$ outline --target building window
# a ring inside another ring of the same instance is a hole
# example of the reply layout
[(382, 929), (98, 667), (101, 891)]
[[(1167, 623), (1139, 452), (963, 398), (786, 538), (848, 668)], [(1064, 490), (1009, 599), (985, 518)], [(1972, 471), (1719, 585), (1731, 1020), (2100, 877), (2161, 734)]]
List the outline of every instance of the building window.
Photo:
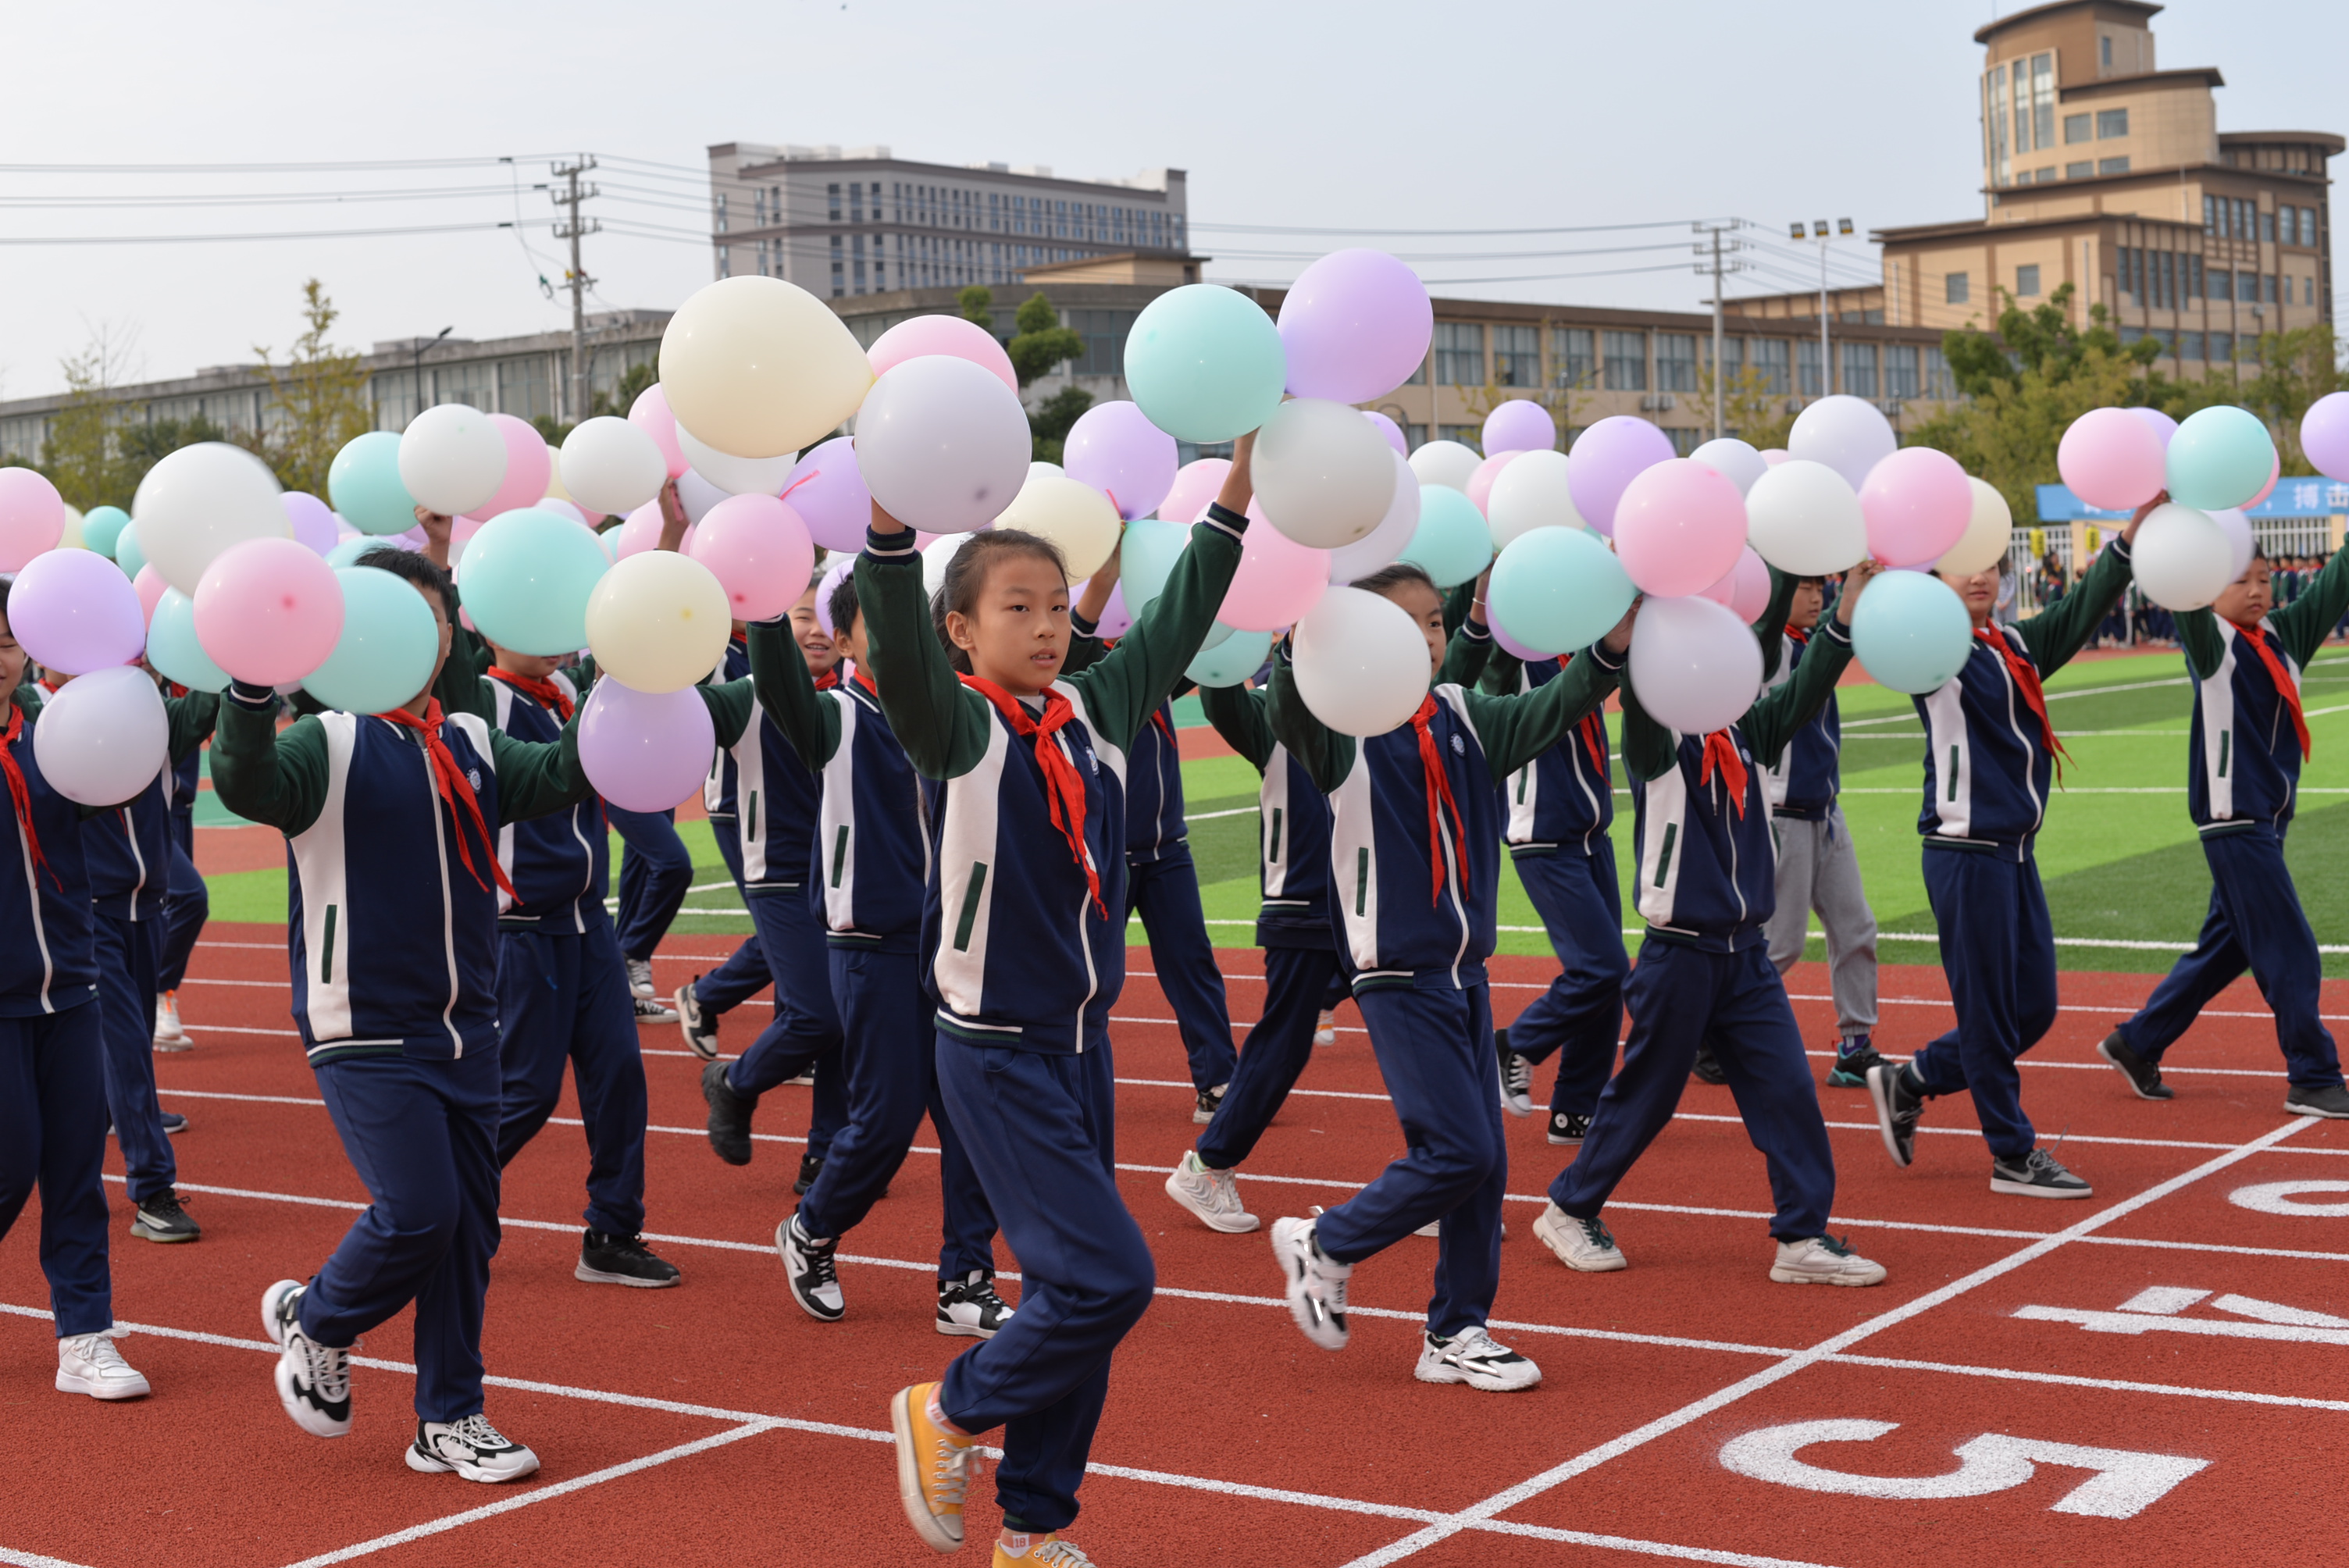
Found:
[(2092, 139), (2093, 133), (2092, 129), (2093, 118), (2090, 113), (2065, 116), (2063, 122), (2064, 133), (2063, 140), (2066, 145), (2085, 142)]
[(2129, 133), (2128, 109), (2123, 108), (2096, 111), (2096, 139), (2105, 139), (2127, 137)]
[(1795, 356), (1798, 384), (1801, 397), (1811, 397), (1824, 396), (1827, 390), (1824, 382), (1824, 368), (1820, 343), (1808, 338), (1795, 340)]
[(2181, 333), (2178, 356), (2185, 360), (2201, 361), (2205, 358), (2204, 333), (2189, 330)]
[(1485, 384), (1483, 325), (1475, 323), (1437, 322), (1433, 336), (1436, 378), (1439, 385), (1480, 386)]
[(1884, 372), (1885, 392), (1888, 397), (1906, 400), (1920, 396), (1920, 384), (1919, 369), (1919, 345), (1888, 345), (1884, 351)]
[(1076, 375), (1122, 377), (1123, 347), (1139, 312), (1128, 310), (1073, 309), (1067, 313), (1070, 327), (1085, 336), (1086, 352), (1075, 364)]
[(1686, 459), (1710, 438), (1710, 428), (1682, 427), (1664, 427), (1664, 433), (1671, 440), (1676, 458)]
[(1529, 325), (1496, 325), (1492, 328), (1495, 382), (1505, 387), (1538, 387), (1540, 383), (1538, 329)]
[(1617, 391), (1643, 391), (1647, 389), (1646, 334), (1640, 332), (1608, 331), (1603, 334), (1604, 365), (1604, 384), (1607, 389)]
[(2237, 300), (2241, 303), (2259, 303), (2259, 275), (2251, 272), (2242, 271), (2237, 273)]
[(1856, 397), (1874, 399), (1878, 395), (1877, 346), (1871, 343), (1858, 343), (1847, 341), (1841, 345), (1842, 391)]
[(1791, 390), (1788, 342), (1783, 339), (1763, 338), (1751, 342), (1748, 356), (1750, 365), (1760, 378), (1763, 391), (1769, 396), (1785, 396)]
[(2232, 272), (2225, 269), (2213, 269), (2205, 273), (2209, 298), (2222, 301), (2231, 299), (2233, 291)]
[(2276, 232), (2275, 214), (2271, 211), (2260, 213), (2260, 237), (2262, 242), (2273, 243), (2277, 237)]
[(2054, 144), (2055, 119), (2054, 72), (2052, 54), (2039, 54), (2032, 57), (2032, 93), (2033, 114), (2033, 146), (2044, 150)]
[(830, 221), (838, 222), (842, 217), (842, 186), (837, 183), (832, 183), (827, 186), (827, 198), (828, 216)]
[(2302, 277), (2302, 304), (2313, 306), (2315, 303), (2315, 284), (2313, 274)]
[(1953, 378), (1941, 347), (1928, 345), (1924, 350), (1923, 396), (1929, 398), (1943, 401), (1954, 400), (1955, 396)]
[(2031, 298), (2038, 296), (2041, 291), (2039, 265), (2034, 264), (2019, 265), (2016, 270), (2016, 293), (2019, 297)]
[(1985, 107), (1984, 120), (1989, 131), (1992, 179), (1993, 186), (2003, 187), (2011, 182), (2010, 137), (2008, 117), (2008, 74), (2002, 65), (1985, 74)]
[(2097, 171), (2100, 175), (2123, 174), (2129, 171), (2130, 160), (2126, 156), (2098, 160)]
[(1552, 334), (1551, 349), (1555, 384), (1561, 387), (1588, 387), (1595, 385), (1597, 367), (1592, 330), (1581, 328), (1554, 328)]
[(2277, 274), (2264, 274), (2262, 281), (2264, 303), (2278, 303)]
[(1659, 334), (1657, 340), (1657, 387), (1661, 391), (1692, 392), (1697, 389), (1696, 338), (1692, 334)]
[(2218, 231), (2219, 198), (2206, 194), (2203, 199), (2203, 208), (2204, 215), (2203, 231), (2206, 236), (2217, 236)]
[(2088, 178), (2094, 175), (2095, 168), (2093, 161), (2084, 160), (2076, 162), (2067, 163), (2064, 167), (2064, 179), (2069, 180)]
[(2232, 334), (2213, 332), (2208, 335), (2208, 360), (2211, 363), (2231, 363), (2234, 353), (2234, 342)]
[(2059, 179), (2057, 170), (2052, 166), (2036, 170), (2035, 181), (2039, 183), (2054, 183)]
[(2108, 70), (2113, 67), (2113, 39), (2108, 34), (2098, 37), (2100, 69)]
[(1953, 304), (1962, 304), (1970, 302), (1970, 275), (1964, 272), (1954, 272), (1945, 275), (1945, 302)]

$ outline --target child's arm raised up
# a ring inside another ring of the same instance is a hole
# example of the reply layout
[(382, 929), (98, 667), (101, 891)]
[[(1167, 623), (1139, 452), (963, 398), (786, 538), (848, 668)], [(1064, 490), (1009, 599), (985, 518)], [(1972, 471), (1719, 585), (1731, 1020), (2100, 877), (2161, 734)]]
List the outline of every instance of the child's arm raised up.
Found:
[(2049, 676), (2089, 644), (2131, 580), (2130, 551), (2139, 525), (2153, 508), (2167, 499), (2166, 492), (2137, 510), (2115, 543), (2101, 552), (2073, 590), (2047, 610), (2015, 625), (2043, 678)]
[(2311, 579), (2292, 603), (2271, 612), (2279, 637), (2294, 663), (2305, 668), (2349, 608), (2349, 549), (2335, 550), (2325, 566)]
[[(1434, 685), (1455, 684), (1473, 689), (1477, 684), (1495, 648), (1485, 603), (1490, 574), (1489, 567), (1468, 585), (1468, 603), (1456, 630), (1448, 637), (1445, 656), (1434, 678)], [(1457, 601), (1459, 591), (1455, 590), (1452, 599)], [(1450, 619), (1450, 606), (1447, 603), (1447, 623)]]
[(1485, 749), (1489, 770), (1498, 779), (1515, 773), (1563, 738), (1583, 717), (1601, 707), (1620, 677), (1637, 610), (1636, 604), (1601, 641), (1574, 657), (1558, 675), (1530, 693), (1493, 696), (1477, 691), (1464, 694), (1469, 715)]
[(1261, 773), (1267, 769), (1277, 742), (1266, 714), (1266, 694), (1237, 685), (1226, 687), (1204, 687), (1199, 690), (1204, 714), (1220, 737)]
[(1775, 767), (1786, 743), (1826, 705), (1851, 655), (1849, 620), (1866, 586), (1881, 570), (1871, 561), (1863, 561), (1847, 573), (1831, 615), (1821, 617), (1819, 635), (1814, 638), (1791, 678), (1757, 700), (1738, 723), (1750, 748), (1764, 768)]
[(788, 622), (778, 620), (750, 624), (747, 633), (753, 684), (758, 704), (776, 724), (810, 772), (820, 772), (837, 751), (842, 723), (837, 705), (818, 696), (800, 650), (789, 635)]
[(917, 773), (935, 779), (950, 779), (970, 770), (986, 756), (993, 718), (987, 698), (960, 684), (933, 625), (914, 532), (875, 503), (866, 545), (853, 568), (858, 603), (864, 620), (867, 652), (885, 713)]
[(239, 817), (274, 827), (291, 838), (313, 826), (323, 810), (327, 791), (327, 767), (325, 733), (316, 717), (302, 717), (281, 735), (276, 730), (277, 697), (268, 687), (246, 687), (233, 684), (222, 700), (215, 729), (211, 770), (220, 804)]
[(1312, 714), (1298, 691), (1286, 641), (1274, 649), (1272, 672), (1266, 696), (1266, 716), (1270, 733), (1306, 769), (1315, 787), (1325, 794), (1336, 789), (1353, 768), (1358, 746), (1355, 738), (1332, 731)]

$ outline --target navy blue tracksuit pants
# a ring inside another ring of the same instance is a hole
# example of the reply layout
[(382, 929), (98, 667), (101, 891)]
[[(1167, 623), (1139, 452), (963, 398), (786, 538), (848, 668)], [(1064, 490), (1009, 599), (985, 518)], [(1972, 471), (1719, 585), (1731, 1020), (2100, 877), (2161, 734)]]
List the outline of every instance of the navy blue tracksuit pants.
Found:
[[(786, 1053), (779, 1056), (768, 1037), (791, 1025), (790, 988), (796, 985), (801, 995), (815, 995), (829, 1007), (829, 961), (825, 954), (823, 923), (799, 892), (790, 893), (802, 902), (798, 910), (778, 901), (764, 911), (779, 929), (804, 931), (807, 940), (795, 949), (797, 961), (780, 967), (771, 963), (761, 936), (761, 908), (742, 881), (740, 849), (728, 821), (720, 819), (715, 839), (753, 922), (753, 931), (717, 969), (693, 981), (694, 995), (713, 1016), (721, 1016), (771, 984), (775, 987), (773, 1019), (743, 1057), (759, 1051), (762, 1059), (752, 1067), (756, 1078), (740, 1077), (740, 1060), (730, 1068), (728, 1082), (740, 1093), (758, 1093), (799, 1076), (806, 1063), (792, 1064), (787, 1053), (795, 1044), (782, 1041)], [(817, 1062), (807, 1151), (822, 1161), (847, 1119), (847, 1092), (836, 1062)], [(822, 1034), (821, 1026), (802, 1022), (795, 1034)]]
[(1245, 1039), (1221, 1104), (1195, 1145), (1200, 1162), (1215, 1169), (1230, 1170), (1244, 1162), (1281, 1107), (1311, 1057), (1319, 1015), (1341, 971), (1339, 956), (1331, 947), (1265, 947), (1266, 996), (1262, 1014)]
[(1154, 978), (1174, 1011), (1195, 1088), (1202, 1092), (1229, 1083), (1237, 1063), (1226, 995), (1204, 918), (1196, 871), (1186, 840), (1164, 846), (1153, 860), (1128, 861), (1127, 915), (1139, 912), (1150, 948)]
[(1509, 1049), (1536, 1064), (1558, 1052), (1559, 1067), (1550, 1103), (1552, 1110), (1588, 1118), (1615, 1064), (1623, 1011), (1623, 991), (1629, 967), (1622, 937), (1620, 894), (1610, 840), (1600, 833), (1588, 856), (1565, 846), (1553, 852), (1515, 856), (1515, 870), (1543, 922), (1562, 972), (1508, 1026)]
[(497, 1158), (502, 1171), (541, 1129), (558, 1103), (566, 1061), (575, 1079), (589, 1155), (585, 1225), (599, 1232), (626, 1236), (637, 1234), (643, 1226), (647, 1091), (633, 1003), (613, 927), (598, 912), (584, 934), (502, 930), (499, 940), (497, 980), (502, 1078)]
[(802, 1226), (812, 1237), (837, 1239), (860, 1223), (885, 1192), (905, 1159), (926, 1109), (939, 1140), (944, 1222), (939, 1279), (964, 1279), (974, 1270), (994, 1273), (993, 1240), (998, 1225), (938, 1088), (934, 1003), (925, 989), (919, 954), (842, 945), (829, 950), (832, 991), (839, 1009), (844, 1041), (840, 1058), (849, 1102), (846, 1124), (833, 1140), (820, 1174), (798, 1209)]
[(2249, 967), (2275, 1017), (2278, 1040), (2286, 1060), (2289, 1083), (2297, 1088), (2321, 1088), (2344, 1083), (2335, 1043), (2320, 1018), (2322, 965), (2317, 944), (2284, 861), (2282, 834), (2263, 826), (2204, 837), (2201, 843), (2214, 880), (2209, 910), (2196, 946), (2178, 960), (2140, 1011), (2118, 1028), (2132, 1051), (2158, 1063), (2209, 1003)]
[(1370, 1257), (1433, 1221), (1441, 1220), (1434, 1287), (1428, 1309), (1426, 1332), (1444, 1338), (1487, 1320), (1497, 1285), (1507, 1164), (1487, 986), (1480, 971), (1464, 987), (1453, 985), (1448, 970), (1422, 974), (1413, 985), (1359, 987), (1355, 996), (1406, 1140), (1406, 1152), (1353, 1197), (1327, 1212), (1316, 1223), (1319, 1245), (1331, 1259), (1350, 1264)]
[(1927, 840), (1922, 868), (1958, 1026), (1917, 1052), (1910, 1064), (1930, 1097), (1970, 1092), (1989, 1148), (2001, 1161), (2020, 1161), (2035, 1146), (2035, 1130), (2021, 1107), (2018, 1057), (2043, 1038), (2057, 1015), (2056, 962), (2050, 920), (2036, 865), (2027, 848), (2002, 846), (1992, 851), (1940, 847)]
[(624, 840), (617, 881), (616, 939), (623, 956), (636, 960), (649, 960), (661, 938), (666, 935), (690, 888), (693, 870), (690, 857), (674, 826), (675, 810), (641, 813), (605, 804), (605, 814), (612, 828)]
[(497, 1151), (502, 1074), (498, 1052), (490, 1051), (449, 1060), (391, 1056), (349, 1057), (318, 1066), (315, 1075), (345, 1150), (372, 1199), (311, 1283), (299, 1304), (302, 1331), (325, 1346), (348, 1346), (414, 1302), (415, 1414), (422, 1420), (450, 1424), (482, 1410), (481, 1337), (490, 1265), (501, 1240), (498, 1213), (501, 1180)]
[(1570, 1217), (1595, 1219), (1627, 1171), (1672, 1118), (1702, 1041), (1712, 1041), (1751, 1141), (1764, 1159), (1775, 1202), (1769, 1233), (1784, 1242), (1824, 1235), (1836, 1187), (1832, 1152), (1803, 1041), (1781, 980), (1757, 932), (1754, 943), (1734, 952), (1710, 951), (1650, 935), (1643, 942), (1624, 996), (1632, 1020), (1619, 1070), (1605, 1087), (1588, 1132), (1573, 1161), (1549, 1186), (1550, 1200)]
[(64, 1337), (104, 1331), (113, 1321), (109, 1255), (108, 1202), (102, 1187), (106, 1117), (98, 1006), (87, 1002), (47, 1016), (0, 1017), (0, 1239), (6, 1237), (36, 1187), (41, 1194), (38, 1257), (48, 1284), (56, 1335)]
[(773, 1019), (728, 1070), (728, 1083), (738, 1094), (757, 1095), (797, 1077), (820, 1061), (836, 1062), (843, 1037), (832, 990), (827, 932), (806, 887), (751, 886), (745, 894), (762, 954), (773, 977)]
[(175, 1186), (176, 1159), (161, 1123), (152, 1056), (157, 986), (156, 955), (161, 929), (157, 922), (136, 922), (94, 913), (92, 924), (98, 978), (97, 1007), (103, 1041), (105, 1098), (125, 1162), (129, 1197), (136, 1204)]
[(161, 915), (161, 938), (158, 959), (157, 990), (173, 992), (181, 985), (193, 948), (209, 916), (208, 887), (192, 859), (192, 826), (187, 812), (175, 811), (171, 820), (171, 849), (170, 872)]
[(1040, 1533), (1066, 1528), (1080, 1511), (1076, 1496), (1105, 1398), (1112, 1353), (1146, 1310), (1154, 1289), (1154, 1261), (1118, 1189), (1114, 1171), (1114, 1068), (1105, 1030), (1077, 1054), (1049, 1054), (978, 1046), (939, 1032), (934, 1046), (943, 1099), (1022, 1274), (1018, 1308), (1003, 1330), (954, 1359), (937, 1398), (948, 1419), (973, 1434), (1005, 1426), (996, 1493), (1008, 1525)]

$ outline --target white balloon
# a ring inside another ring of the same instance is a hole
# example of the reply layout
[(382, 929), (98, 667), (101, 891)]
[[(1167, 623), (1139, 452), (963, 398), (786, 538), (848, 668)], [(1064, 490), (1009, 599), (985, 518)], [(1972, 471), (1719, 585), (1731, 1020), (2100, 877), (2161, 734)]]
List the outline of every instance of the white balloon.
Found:
[(1736, 722), (1753, 704), (1761, 690), (1762, 652), (1752, 632), (1730, 608), (1705, 598), (1644, 599), (1634, 624), (1627, 673), (1636, 700), (1657, 722), (1683, 734), (1706, 734)]
[(1394, 562), (1408, 546), (1420, 521), (1421, 485), (1405, 460), (1389, 449), (1395, 477), (1393, 492), (1386, 516), (1367, 537), (1330, 552), (1329, 580), (1333, 583), (1350, 583)]
[(921, 551), (924, 590), (926, 596), (934, 597), (942, 590), (947, 571), (955, 556), (972, 536), (968, 531), (947, 535), (935, 540)]
[(1799, 413), (1791, 428), (1786, 449), (1792, 459), (1823, 463), (1839, 472), (1855, 491), (1859, 490), (1875, 464), (1896, 450), (1899, 441), (1885, 416), (1873, 404), (1855, 397), (1838, 394), (1819, 398)]
[(1968, 476), (1974, 501), (1965, 534), (1930, 569), (1959, 576), (1992, 569), (2008, 552), (2012, 543), (2013, 523), (2011, 509), (2000, 490), (1978, 478)]
[(169, 585), (191, 595), (205, 569), (222, 551), (252, 539), (294, 537), (276, 480), (260, 458), (243, 449), (222, 442), (206, 442), (179, 449), (159, 460), (139, 484), (131, 507), (139, 548)]
[(2228, 534), (2233, 551), (2230, 583), (2241, 577), (2250, 566), (2255, 546), (2255, 535), (2250, 521), (2240, 509), (2224, 509), (2208, 513)]
[(1750, 492), (1753, 484), (1771, 467), (1761, 452), (1744, 440), (1733, 438), (1722, 438), (1701, 444), (1690, 454), (1693, 459), (1705, 464), (1732, 480), (1743, 493)]
[(1572, 500), (1568, 480), (1568, 455), (1552, 449), (1527, 452), (1503, 466), (1488, 490), (1486, 515), (1496, 552), (1532, 529), (1545, 526), (1588, 528)]
[(417, 503), (450, 517), (468, 513), (493, 500), (504, 480), (508, 456), (503, 436), (487, 414), (463, 404), (440, 404), (425, 409), (407, 427), (399, 440), (398, 465), (402, 485)]
[(987, 367), (952, 356), (930, 355), (905, 360), (880, 377), (866, 396), (857, 416), (855, 451), (859, 471), (879, 506), (917, 530), (941, 533), (970, 531), (993, 521), (1010, 504), (1029, 478), (1032, 443), (1027, 415), (1016, 394)]
[(57, 792), (83, 806), (114, 806), (134, 799), (156, 779), (168, 760), (169, 721), (154, 678), (135, 666), (119, 666), (78, 676), (48, 698), (33, 727), (35, 757), (44, 778)]
[(2157, 506), (2140, 524), (2131, 552), (2135, 582), (2150, 601), (2174, 612), (2205, 608), (2234, 580), (2234, 547), (2226, 529), (2203, 511), (2174, 502)]
[(1065, 477), (1065, 469), (1061, 465), (1039, 460), (1031, 460), (1029, 466), (1029, 478), (1032, 479), (1041, 477)]
[(1408, 721), (1428, 694), (1433, 676), (1425, 639), (1407, 612), (1382, 595), (1346, 586), (1332, 586), (1298, 622), (1293, 634), (1294, 671), (1299, 694), (1312, 715), (1331, 730), (1357, 737), (1380, 736)]
[(1256, 494), (1268, 521), (1292, 540), (1311, 548), (1335, 550), (1368, 536), (1387, 517), (1393, 497), (1392, 453), (1380, 430), (1347, 404), (1304, 397), (1285, 402), (1268, 418), (1257, 436), (1252, 469)]
[(1770, 564), (1795, 576), (1820, 576), (1842, 572), (1868, 556), (1866, 521), (1856, 490), (1836, 469), (1817, 461), (1790, 459), (1773, 467), (1754, 483), (1745, 499), (1749, 522), (1748, 543)]
[(694, 437), (680, 425), (675, 428), (679, 447), (691, 469), (728, 494), (778, 495), (797, 460), (797, 452), (769, 459), (747, 459), (722, 452)]
[(578, 504), (593, 512), (625, 516), (651, 500), (667, 479), (666, 460), (652, 435), (623, 417), (599, 416), (579, 423), (566, 437), (560, 452), (559, 466), (564, 489)]
[(1461, 443), (1449, 440), (1436, 440), (1424, 443), (1410, 456), (1409, 464), (1422, 485), (1436, 484), (1465, 492), (1469, 480), (1484, 460), (1474, 449)]
[(689, 469), (677, 480), (679, 499), (690, 524), (698, 524), (710, 509), (728, 497), (729, 493), (695, 470)]

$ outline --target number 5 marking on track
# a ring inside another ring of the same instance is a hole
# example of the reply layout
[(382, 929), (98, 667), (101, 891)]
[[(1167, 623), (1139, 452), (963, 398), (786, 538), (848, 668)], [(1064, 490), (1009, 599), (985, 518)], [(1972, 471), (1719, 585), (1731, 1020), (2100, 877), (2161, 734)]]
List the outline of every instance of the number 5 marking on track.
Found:
[(1957, 1447), (1958, 1470), (1928, 1477), (1889, 1477), (1852, 1474), (1812, 1465), (1795, 1456), (1812, 1444), (1871, 1441), (1896, 1429), (1898, 1423), (1859, 1419), (1830, 1419), (1783, 1425), (1748, 1433), (1724, 1444), (1718, 1458), (1724, 1468), (1746, 1477), (1810, 1491), (1902, 1501), (1922, 1501), (1985, 1495), (2023, 1485), (2041, 1463), (2096, 1472), (2051, 1506), (2054, 1511), (2116, 1519), (2132, 1518), (2209, 1462), (2204, 1460), (2066, 1444), (1989, 1433)]

